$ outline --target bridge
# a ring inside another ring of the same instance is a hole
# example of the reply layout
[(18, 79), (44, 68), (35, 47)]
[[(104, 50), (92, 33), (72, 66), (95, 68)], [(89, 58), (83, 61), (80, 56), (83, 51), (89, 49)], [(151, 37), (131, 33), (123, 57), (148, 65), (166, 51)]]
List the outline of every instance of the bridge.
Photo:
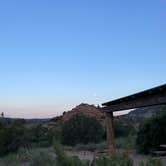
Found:
[(113, 116), (113, 112), (126, 110), (138, 108), (142, 107), (146, 107), (158, 105), (166, 105), (166, 84), (150, 89), (144, 91), (118, 99), (101, 104), (103, 105), (102, 110), (106, 113), (106, 117), (107, 135), (108, 151), (108, 155), (111, 156), (115, 153), (114, 131), (113, 121), (114, 117)]

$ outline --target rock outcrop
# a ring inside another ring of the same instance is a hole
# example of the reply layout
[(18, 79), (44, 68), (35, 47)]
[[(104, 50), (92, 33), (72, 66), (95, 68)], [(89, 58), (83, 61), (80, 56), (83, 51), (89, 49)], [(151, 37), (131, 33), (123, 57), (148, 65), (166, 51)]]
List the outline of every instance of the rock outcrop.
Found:
[(80, 115), (81, 114), (94, 117), (101, 122), (105, 119), (105, 115), (104, 114), (101, 110), (100, 107), (96, 107), (93, 105), (85, 104), (81, 104), (77, 106), (70, 111), (65, 113), (64, 114), (62, 118), (63, 122), (69, 120), (72, 116), (76, 115)]
[(105, 126), (105, 116), (104, 112), (102, 112), (100, 107), (95, 107), (97, 106), (82, 103), (82, 104), (79, 105), (74, 108), (70, 111), (66, 112), (64, 112), (62, 116), (56, 117), (50, 120), (49, 125), (50, 128), (55, 127), (57, 127), (64, 123), (64, 122), (68, 120), (72, 117), (76, 115), (84, 115), (94, 117), (104, 126)]

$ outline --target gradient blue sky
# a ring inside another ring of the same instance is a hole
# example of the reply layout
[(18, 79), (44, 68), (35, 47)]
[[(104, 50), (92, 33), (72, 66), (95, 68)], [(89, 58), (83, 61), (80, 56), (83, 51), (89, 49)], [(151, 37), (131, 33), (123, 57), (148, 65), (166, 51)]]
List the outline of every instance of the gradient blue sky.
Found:
[(74, 106), (83, 102), (93, 104), (97, 104), (155, 86), (166, 83), (166, 1), (164, 0), (99, 0), (63, 0), (59, 1), (55, 0), (30, 0), (26, 1), (20, 0), (2, 0), (0, 3), (0, 111), (4, 111), (6, 116), (15, 117), (39, 118), (44, 117), (50, 117), (61, 114), (64, 111), (69, 110)]

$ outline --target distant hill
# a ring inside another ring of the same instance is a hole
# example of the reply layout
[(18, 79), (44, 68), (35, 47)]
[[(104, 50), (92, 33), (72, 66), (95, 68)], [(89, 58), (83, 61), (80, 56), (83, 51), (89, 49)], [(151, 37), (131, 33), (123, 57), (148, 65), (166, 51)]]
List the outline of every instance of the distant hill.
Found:
[[(47, 122), (51, 119), (47, 118), (39, 119), (34, 118), (36, 119), (24, 119), (26, 122), (31, 123), (38, 123)], [(5, 118), (0, 118), (0, 122), (12, 122), (16, 120), (22, 119), (24, 118), (7, 118), (3, 117)]]
[(140, 124), (141, 123), (146, 119), (161, 113), (161, 112), (166, 111), (166, 106), (155, 106), (151, 107), (141, 108), (136, 109), (125, 115), (120, 116), (117, 118), (127, 123), (131, 123), (132, 124), (137, 128)]

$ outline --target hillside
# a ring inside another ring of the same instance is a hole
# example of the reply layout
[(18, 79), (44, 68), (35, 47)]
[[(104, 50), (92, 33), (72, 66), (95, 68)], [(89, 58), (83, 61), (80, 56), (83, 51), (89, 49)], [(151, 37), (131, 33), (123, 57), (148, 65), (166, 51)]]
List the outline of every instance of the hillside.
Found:
[(121, 116), (120, 116), (117, 118), (126, 123), (130, 123), (131, 124), (135, 127), (137, 128), (140, 124), (141, 123), (146, 119), (161, 113), (161, 112), (166, 111), (166, 106), (155, 106), (151, 107), (141, 108), (136, 109), (125, 115)]
[(48, 126), (50, 129), (53, 128), (59, 128), (61, 125), (63, 123), (71, 118), (72, 116), (77, 115), (83, 114), (83, 115), (95, 117), (102, 125), (105, 125), (105, 114), (101, 111), (100, 107), (96, 107), (96, 106), (83, 103), (82, 103), (71, 110), (63, 113), (63, 115), (53, 118), (49, 121)]

